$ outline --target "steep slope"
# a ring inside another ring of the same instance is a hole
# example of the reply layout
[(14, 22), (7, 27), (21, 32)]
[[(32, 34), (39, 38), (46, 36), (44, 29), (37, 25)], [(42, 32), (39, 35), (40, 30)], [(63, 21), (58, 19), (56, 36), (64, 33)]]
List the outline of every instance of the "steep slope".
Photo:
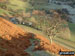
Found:
[(3, 37), (5, 35), (9, 35), (13, 36), (19, 34), (24, 34), (24, 31), (22, 29), (11, 23), (2, 18), (0, 18), (0, 33)]
[[(13, 24), (10, 22), (9, 22), (6, 20), (2, 18), (0, 18), (0, 56), (32, 56), (30, 55), (36, 52), (41, 51), (44, 53), (44, 51), (48, 51), (56, 54), (58, 54), (61, 48), (62, 51), (67, 51), (69, 50), (65, 48), (55, 43), (54, 43), (51, 45), (49, 40), (44, 37), (37, 34), (29, 33), (23, 31), (25, 30), (23, 30), (19, 27), (18, 27), (14, 24)], [(35, 47), (30, 51), (31, 50), (27, 51), (26, 50), (31, 48), (32, 45)], [(32, 52), (31, 54), (29, 53)], [(36, 56), (35, 54), (34, 56)]]
[(30, 39), (26, 37), (28, 36), (26, 36), (24, 31), (22, 29), (11, 23), (2, 18), (0, 18), (0, 56), (22, 56), (26, 55), (30, 56), (28, 53), (24, 52), (24, 49), (29, 48), (27, 47), (31, 45), (29, 40)]

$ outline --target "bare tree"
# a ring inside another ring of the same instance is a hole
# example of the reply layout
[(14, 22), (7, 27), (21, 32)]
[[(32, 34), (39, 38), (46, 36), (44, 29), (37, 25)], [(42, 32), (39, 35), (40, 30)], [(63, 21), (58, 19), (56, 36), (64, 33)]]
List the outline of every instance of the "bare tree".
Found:
[(51, 43), (52, 45), (52, 42), (53, 38), (57, 36), (58, 35), (60, 30), (61, 30), (63, 26), (62, 27), (63, 24), (61, 19), (60, 16), (56, 15), (58, 16), (53, 15), (55, 16), (51, 18), (46, 16), (37, 20), (40, 21), (38, 23), (40, 26), (43, 32), (49, 37)]

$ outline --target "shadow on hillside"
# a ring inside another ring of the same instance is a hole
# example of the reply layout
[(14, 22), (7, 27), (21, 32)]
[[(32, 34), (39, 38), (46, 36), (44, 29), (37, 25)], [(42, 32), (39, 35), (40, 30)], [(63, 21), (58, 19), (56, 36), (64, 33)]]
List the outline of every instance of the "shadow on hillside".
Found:
[[(11, 40), (7, 40), (2, 38), (1, 36), (0, 38), (0, 56), (29, 56), (31, 55), (24, 51), (26, 49), (33, 44), (30, 43), (30, 39), (35, 37), (35, 35), (31, 33), (27, 33), (29, 34), (25, 34), (24, 36), (20, 34), (18, 34), (18, 35), (14, 37), (10, 36), (10, 38), (13, 38)], [(5, 37), (6, 37), (6, 36), (5, 35)]]

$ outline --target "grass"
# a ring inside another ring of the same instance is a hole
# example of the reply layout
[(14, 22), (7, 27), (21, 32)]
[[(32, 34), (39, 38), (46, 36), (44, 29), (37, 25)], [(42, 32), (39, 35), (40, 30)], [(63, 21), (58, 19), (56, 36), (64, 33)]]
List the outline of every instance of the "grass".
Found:
[(44, 36), (47, 36), (42, 32), (37, 30), (30, 27), (29, 27), (22, 25), (18, 25), (18, 26), (22, 27), (25, 31), (37, 34)]
[(3, 9), (0, 9), (0, 15), (4, 14), (11, 15), (8, 13), (10, 12)]
[(9, 0), (9, 4), (7, 6), (8, 8), (14, 10), (12, 11), (16, 11), (20, 12), (17, 10), (26, 11), (28, 9), (32, 8), (32, 7), (28, 2), (24, 2), (20, 0), (13, 0), (13, 3), (12, 0)]
[[(56, 43), (61, 45), (72, 50), (74, 49), (75, 45), (75, 42), (74, 44), (73, 39), (71, 39), (71, 41), (61, 38), (54, 38), (54, 40)], [(22, 25), (17, 25), (21, 27), (25, 30), (25, 31), (33, 33), (43, 35), (41, 36), (47, 37), (47, 35), (46, 35), (42, 32), (37, 30), (30, 27), (29, 27)], [(70, 27), (71, 31), (73, 30), (72, 27), (71, 28), (72, 25), (70, 25), (71, 29)], [(74, 37), (70, 37), (72, 38)], [(71, 48), (69, 48), (70, 46)], [(73, 25), (73, 26), (74, 26), (75, 25)], [(74, 32), (75, 31), (73, 31), (73, 32)], [(58, 41), (55, 41), (56, 40)], [(72, 48), (72, 47), (73, 47), (73, 48)]]
[(74, 42), (75, 42), (75, 24), (71, 23), (69, 23), (69, 27), (71, 32), (71, 36), (70, 40)]
[(74, 51), (75, 49), (74, 50), (75, 46), (75, 24), (71, 23), (68, 23), (70, 31), (71, 31), (71, 35), (70, 39), (59, 38), (55, 38), (55, 40), (57, 40), (63, 43), (63, 44), (67, 44), (67, 46), (74, 47), (74, 49), (73, 47)]
[[(75, 52), (75, 43), (71, 41), (61, 38), (57, 38), (59, 37), (55, 38), (54, 39), (54, 40), (56, 43), (62, 45), (67, 48), (71, 50), (74, 50)], [(57, 42), (58, 42), (59, 43), (57, 43)]]
[(43, 9), (47, 10), (54, 9), (61, 9), (63, 8), (59, 5), (53, 4), (43, 4), (41, 5), (34, 5), (34, 8), (37, 9)]

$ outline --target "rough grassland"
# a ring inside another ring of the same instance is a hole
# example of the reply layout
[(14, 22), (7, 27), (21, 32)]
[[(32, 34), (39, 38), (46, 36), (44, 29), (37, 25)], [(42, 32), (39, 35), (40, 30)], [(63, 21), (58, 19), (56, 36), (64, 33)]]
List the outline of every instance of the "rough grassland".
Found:
[[(75, 46), (74, 43), (74, 42), (64, 39), (60, 38), (54, 38), (54, 40), (56, 43), (61, 45), (69, 49), (73, 50), (75, 48), (71, 48)], [(26, 31), (30, 31), (28, 32), (39, 34), (43, 36), (47, 37), (45, 34), (40, 31), (34, 29), (26, 26), (21, 25), (17, 25), (23, 28), (24, 29), (26, 29)], [(61, 41), (60, 43), (58, 42)], [(55, 41), (56, 40), (58, 41)], [(64, 45), (64, 43), (65, 43), (65, 44)], [(69, 43), (70, 43), (70, 44), (69, 45)]]

